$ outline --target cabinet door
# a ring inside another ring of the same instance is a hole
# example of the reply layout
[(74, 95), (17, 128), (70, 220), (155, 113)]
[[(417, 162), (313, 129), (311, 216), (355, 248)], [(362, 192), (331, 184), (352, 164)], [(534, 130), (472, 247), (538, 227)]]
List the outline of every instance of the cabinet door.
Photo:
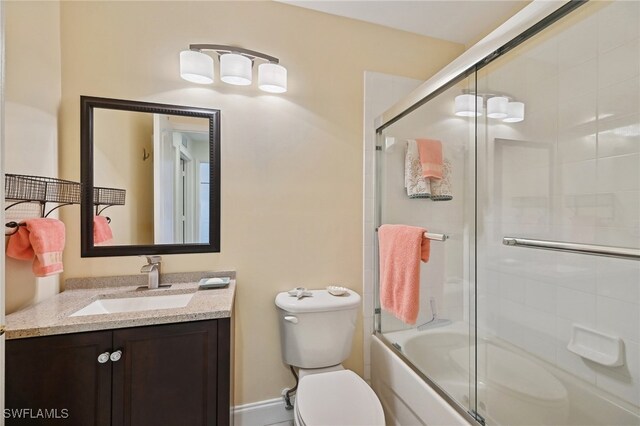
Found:
[(111, 360), (104, 363), (98, 362), (98, 355), (111, 350), (112, 344), (112, 331), (51, 336), (6, 341), (6, 408), (5, 413), (7, 425), (17, 424), (42, 425), (56, 423), (82, 426), (101, 425), (111, 425)]
[(113, 363), (113, 425), (141, 426), (146, 425), (181, 426), (216, 425), (217, 400), (218, 334), (218, 321), (214, 320), (115, 330), (113, 332), (114, 351), (122, 349), (122, 360)]

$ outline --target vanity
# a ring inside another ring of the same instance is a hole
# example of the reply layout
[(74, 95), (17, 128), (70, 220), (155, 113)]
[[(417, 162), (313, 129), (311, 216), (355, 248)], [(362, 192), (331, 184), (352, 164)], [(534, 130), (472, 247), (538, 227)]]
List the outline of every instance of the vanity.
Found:
[[(231, 272), (163, 273), (161, 282), (172, 286), (148, 290), (145, 276), (96, 277), (67, 280), (65, 291), (41, 303), (7, 316), (6, 347), (6, 409), (31, 409), (30, 420), (6, 419), (7, 424), (48, 424), (52, 422), (68, 425), (227, 425), (232, 423), (230, 412), (232, 386), (233, 326), (232, 319), (235, 290), (235, 273)], [(198, 290), (198, 282), (201, 277), (227, 276), (232, 278), (227, 288)]]
[[(5, 424), (29, 424), (168, 426), (229, 425), (233, 423), (231, 412), (233, 369), (233, 306), (235, 291), (235, 272), (202, 272), (161, 274), (161, 254), (220, 253), (220, 111), (196, 107), (81, 96), (81, 257), (148, 256), (141, 275), (66, 279), (64, 292), (6, 317)], [(225, 287), (201, 289), (198, 282), (205, 277), (230, 277)]]

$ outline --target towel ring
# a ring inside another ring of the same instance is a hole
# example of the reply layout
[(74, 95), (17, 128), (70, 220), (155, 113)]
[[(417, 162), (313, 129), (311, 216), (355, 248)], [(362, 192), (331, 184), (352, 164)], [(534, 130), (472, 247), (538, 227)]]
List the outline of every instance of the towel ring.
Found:
[(13, 235), (17, 233), (19, 229), (19, 226), (24, 226), (24, 224), (21, 224), (14, 221), (12, 221), (5, 224), (5, 227), (11, 228), (15, 228), (15, 230), (13, 232), (9, 233), (5, 233), (5, 236), (9, 236)]

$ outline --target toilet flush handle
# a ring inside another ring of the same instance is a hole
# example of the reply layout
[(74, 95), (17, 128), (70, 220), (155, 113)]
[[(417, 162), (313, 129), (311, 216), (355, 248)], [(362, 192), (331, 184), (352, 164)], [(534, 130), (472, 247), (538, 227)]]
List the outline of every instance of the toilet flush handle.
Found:
[(298, 322), (298, 318), (295, 316), (286, 316), (285, 315), (284, 320), (292, 323), (294, 324), (297, 324)]

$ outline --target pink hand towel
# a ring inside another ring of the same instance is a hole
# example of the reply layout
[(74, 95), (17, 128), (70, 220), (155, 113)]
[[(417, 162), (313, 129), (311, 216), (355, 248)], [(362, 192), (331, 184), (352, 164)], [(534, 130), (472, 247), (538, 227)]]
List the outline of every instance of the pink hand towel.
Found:
[(6, 249), (6, 255), (17, 260), (32, 260), (36, 256), (29, 240), (30, 233), (26, 226), (20, 225), (17, 231), (10, 236)]
[(440, 140), (420, 139), (416, 139), (423, 175), (424, 178), (442, 179), (443, 173), (443, 165), (442, 144)]
[(18, 232), (10, 237), (7, 249), (7, 256), (21, 260), (33, 260), (32, 270), (36, 276), (41, 277), (47, 276), (63, 272), (62, 253), (65, 243), (65, 227), (63, 223), (57, 219), (41, 218), (31, 219), (25, 221), (26, 226), (19, 227)]
[(109, 243), (113, 240), (113, 235), (108, 221), (106, 217), (102, 216), (94, 216), (93, 229), (93, 237), (94, 245), (105, 244)]
[(383, 225), (378, 229), (380, 266), (380, 297), (381, 307), (406, 323), (415, 325), (419, 309), (420, 261), (427, 262), (429, 258), (430, 248), (430, 241), (424, 237), (425, 229), (417, 227), (402, 225)]

